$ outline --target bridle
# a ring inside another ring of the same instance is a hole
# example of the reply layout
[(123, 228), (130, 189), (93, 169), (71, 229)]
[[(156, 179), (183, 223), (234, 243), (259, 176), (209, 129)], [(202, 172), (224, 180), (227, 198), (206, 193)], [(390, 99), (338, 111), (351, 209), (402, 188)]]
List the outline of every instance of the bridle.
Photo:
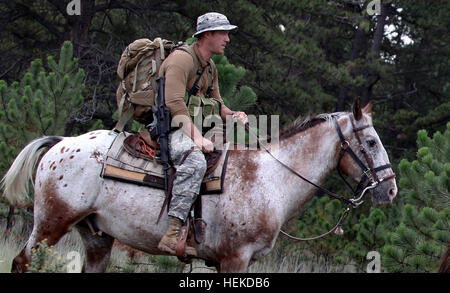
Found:
[[(335, 117), (333, 115), (333, 121), (341, 142), (341, 148), (339, 153), (337, 169), (339, 175), (349, 189), (352, 190), (354, 196), (358, 195), (365, 185), (368, 179), (370, 185), (366, 187), (358, 198), (350, 199), (357, 206), (363, 203), (362, 199), (366, 191), (374, 188), (384, 181), (392, 180), (396, 177), (395, 173), (380, 179), (377, 175), (377, 173), (383, 170), (392, 168), (392, 164), (386, 164), (375, 168), (373, 160), (368, 154), (362, 142), (359, 132), (372, 126), (368, 124), (357, 128), (353, 116), (350, 116), (353, 132), (359, 144), (359, 150), (363, 155), (367, 165), (362, 162), (352, 149), (349, 142), (345, 138)], [(356, 164), (362, 169), (363, 173), (361, 178), (355, 190), (352, 187), (343, 176), (340, 168), (341, 162), (346, 152), (348, 153)]]
[[(346, 185), (353, 193), (354, 198), (348, 199), (330, 191), (312, 182), (275, 157), (261, 142), (260, 145), (264, 150), (285, 168), (298, 177), (312, 185), (320, 190), (330, 197), (339, 200), (347, 205), (346, 209), (339, 219), (337, 224), (329, 231), (316, 237), (308, 238), (300, 238), (292, 236), (285, 232), (280, 230), (282, 234), (294, 240), (303, 241), (308, 241), (322, 238), (336, 231), (337, 234), (342, 234), (341, 226), (350, 211), (350, 206), (356, 208), (364, 202), (362, 199), (367, 191), (375, 188), (381, 183), (395, 178), (396, 177), (395, 173), (380, 179), (377, 175), (378, 172), (387, 169), (392, 168), (391, 164), (386, 164), (381, 166), (375, 167), (372, 159), (368, 154), (364, 146), (360, 137), (359, 132), (367, 128), (372, 127), (371, 125), (366, 125), (356, 128), (353, 116), (349, 116), (355, 136), (359, 144), (359, 148), (367, 163), (367, 165), (362, 162), (352, 149), (348, 140), (346, 140), (339, 125), (335, 116), (333, 116), (333, 121), (337, 132), (341, 142), (341, 148), (339, 154), (337, 168), (339, 174)], [(350, 156), (362, 170), (363, 172), (362, 176), (355, 190), (352, 187), (343, 176), (340, 169), (340, 165), (345, 153), (348, 153)], [(250, 130), (248, 122), (245, 127), (245, 129), (259, 140), (258, 136)], [(359, 197), (356, 197), (361, 190), (362, 191)], [(366, 180), (369, 180), (368, 184), (366, 186)]]

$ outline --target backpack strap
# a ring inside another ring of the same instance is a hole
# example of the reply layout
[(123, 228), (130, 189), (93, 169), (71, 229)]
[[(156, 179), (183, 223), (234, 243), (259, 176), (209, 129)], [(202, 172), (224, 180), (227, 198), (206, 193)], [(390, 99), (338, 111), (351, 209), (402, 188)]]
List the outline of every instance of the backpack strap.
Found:
[(119, 118), (117, 123), (113, 130), (114, 131), (119, 133), (123, 131), (126, 124), (130, 121), (134, 114), (135, 110), (135, 106), (133, 103), (129, 103), (129, 108), (124, 112), (123, 113), (123, 108), (128, 95), (128, 94), (125, 87), (124, 81), (125, 83), (124, 79), (121, 84), (125, 91), (124, 95), (122, 97), (118, 108)]
[(195, 52), (193, 47), (188, 45), (184, 45), (177, 47), (173, 50), (181, 50), (189, 54), (190, 54), (193, 59), (194, 65), (194, 69), (196, 70), (200, 68), (201, 68), (201, 64)]
[[(124, 112), (119, 116), (119, 119), (116, 125), (112, 130), (119, 133), (123, 131), (125, 126), (132, 118), (134, 114), (135, 110), (135, 105), (131, 103), (130, 102), (130, 107)], [(122, 99), (125, 100), (125, 99), (126, 98)]]
[(208, 66), (202, 67), (200, 62), (192, 46), (185, 45), (178, 47), (174, 49), (177, 50), (181, 50), (186, 52), (190, 54), (193, 59), (194, 63), (194, 69), (196, 69), (196, 79), (192, 87), (188, 92), (188, 98), (187, 105), (189, 105), (190, 98), (192, 95), (196, 95), (199, 89), (198, 84), (200, 80), (200, 79), (207, 67), (209, 67), (210, 74), (209, 75), (209, 84), (210, 84), (209, 88), (213, 87), (212, 86), (213, 81), (211, 77), (212, 73), (211, 72), (211, 66), (210, 64), (206, 65)]

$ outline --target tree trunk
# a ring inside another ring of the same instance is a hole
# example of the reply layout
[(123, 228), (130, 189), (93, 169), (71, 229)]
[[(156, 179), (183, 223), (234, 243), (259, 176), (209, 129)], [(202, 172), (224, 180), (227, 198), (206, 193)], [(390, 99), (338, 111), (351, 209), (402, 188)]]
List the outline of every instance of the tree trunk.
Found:
[[(368, 61), (379, 59), (380, 50), (384, 34), (384, 28), (386, 24), (386, 20), (389, 14), (391, 3), (382, 3), (380, 15), (377, 16), (377, 23), (369, 56), (368, 57)], [(369, 103), (371, 99), (372, 91), (373, 86), (377, 83), (380, 78), (378, 72), (375, 72), (368, 68), (365, 75), (366, 77), (366, 84), (362, 92), (362, 97), (361, 102), (363, 107)]]
[(83, 48), (89, 44), (89, 30), (92, 20), (95, 15), (96, 11), (95, 6), (95, 0), (81, 0), (81, 15), (67, 15), (68, 25), (68, 32), (69, 34), (67, 38), (73, 43), (74, 49), (74, 56), (79, 58), (82, 52)]
[[(359, 57), (364, 46), (364, 42), (366, 41), (366, 35), (363, 28), (359, 27), (355, 33), (354, 39), (352, 45), (352, 49), (350, 53), (349, 61), (353, 62), (353, 61)], [(345, 105), (347, 97), (348, 89), (349, 88), (343, 85), (341, 87), (340, 85), (338, 99), (336, 106), (336, 110), (337, 112), (346, 110), (345, 109)], [(353, 76), (352, 72), (351, 75)]]

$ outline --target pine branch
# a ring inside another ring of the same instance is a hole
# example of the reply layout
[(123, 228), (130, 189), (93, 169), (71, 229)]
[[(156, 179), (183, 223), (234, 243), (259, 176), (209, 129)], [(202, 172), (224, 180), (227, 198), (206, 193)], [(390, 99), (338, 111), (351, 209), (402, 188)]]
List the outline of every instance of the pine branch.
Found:
[(58, 28), (54, 26), (54, 24), (48, 21), (40, 15), (34, 11), (32, 10), (27, 6), (21, 3), (16, 2), (15, 7), (18, 11), (23, 11), (22, 17), (30, 17), (30, 18), (35, 20), (43, 26), (52, 34), (58, 38), (56, 39), (62, 39), (63, 35), (63, 34)]

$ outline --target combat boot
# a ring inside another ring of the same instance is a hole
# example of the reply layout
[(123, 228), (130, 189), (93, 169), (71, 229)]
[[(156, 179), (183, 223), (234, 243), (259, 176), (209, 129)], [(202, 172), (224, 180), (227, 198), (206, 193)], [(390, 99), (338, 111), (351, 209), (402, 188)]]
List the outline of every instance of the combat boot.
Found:
[[(178, 218), (169, 216), (169, 227), (165, 235), (163, 236), (158, 245), (158, 249), (176, 256), (176, 247), (178, 242), (180, 231), (182, 225), (182, 221)], [(197, 256), (196, 248), (189, 246), (185, 246), (185, 253), (190, 256)]]

